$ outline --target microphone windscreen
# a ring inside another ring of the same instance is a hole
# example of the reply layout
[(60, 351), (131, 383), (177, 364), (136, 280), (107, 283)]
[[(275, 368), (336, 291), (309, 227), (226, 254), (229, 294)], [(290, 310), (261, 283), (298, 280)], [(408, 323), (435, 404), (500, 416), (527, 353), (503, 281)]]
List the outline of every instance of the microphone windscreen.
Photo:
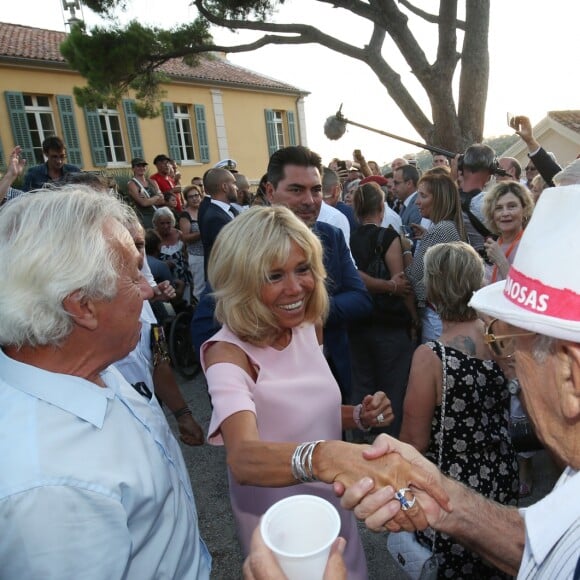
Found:
[(324, 132), (327, 137), (332, 140), (337, 140), (341, 138), (344, 134), (346, 130), (346, 123), (336, 117), (336, 115), (327, 118), (324, 125)]

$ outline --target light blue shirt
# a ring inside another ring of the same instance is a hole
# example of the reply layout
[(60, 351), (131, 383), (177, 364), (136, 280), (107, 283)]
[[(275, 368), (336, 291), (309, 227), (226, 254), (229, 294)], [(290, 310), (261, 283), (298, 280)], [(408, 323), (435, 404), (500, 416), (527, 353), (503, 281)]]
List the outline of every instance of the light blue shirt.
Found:
[(84, 579), (208, 579), (210, 574), (211, 558), (199, 534), (196, 508), (190, 483), (180, 449), (155, 398), (149, 400), (138, 394), (112, 366), (101, 374), (107, 387), (103, 388), (78, 377), (53, 373), (12, 360), (0, 352), (0, 578)]

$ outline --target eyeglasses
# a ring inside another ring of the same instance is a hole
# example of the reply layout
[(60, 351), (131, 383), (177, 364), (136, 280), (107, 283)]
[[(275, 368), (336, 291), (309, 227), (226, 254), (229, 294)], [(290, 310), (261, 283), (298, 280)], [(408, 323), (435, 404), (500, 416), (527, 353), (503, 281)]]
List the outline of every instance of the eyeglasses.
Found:
[[(498, 319), (493, 319), (487, 327), (484, 336), (484, 341), (488, 344), (495, 355), (502, 358), (508, 358), (514, 355), (515, 349), (515, 337), (531, 336), (536, 334), (535, 332), (523, 331), (497, 335), (493, 331), (495, 325), (500, 322)], [(507, 328), (516, 328), (509, 325), (506, 325)]]

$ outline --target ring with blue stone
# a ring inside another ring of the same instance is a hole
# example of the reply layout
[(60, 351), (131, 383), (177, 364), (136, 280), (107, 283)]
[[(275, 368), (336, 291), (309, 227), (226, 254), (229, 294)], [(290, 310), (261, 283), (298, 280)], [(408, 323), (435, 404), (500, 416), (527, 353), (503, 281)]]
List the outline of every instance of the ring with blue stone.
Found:
[[(416, 497), (412, 495), (410, 488), (400, 488), (395, 494), (395, 498), (400, 502), (402, 511), (406, 511), (410, 509), (414, 506), (416, 501)], [(407, 499), (405, 496), (407, 492), (411, 495), (411, 499)]]

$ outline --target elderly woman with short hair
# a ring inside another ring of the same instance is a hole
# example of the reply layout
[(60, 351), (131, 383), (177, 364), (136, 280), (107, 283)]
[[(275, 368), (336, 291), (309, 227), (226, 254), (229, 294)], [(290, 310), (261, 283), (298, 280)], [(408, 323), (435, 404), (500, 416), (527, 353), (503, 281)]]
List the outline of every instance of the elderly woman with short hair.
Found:
[[(403, 421), (400, 438), (422, 452), (446, 474), (494, 500), (504, 504), (517, 504), (518, 469), (508, 430), (510, 398), (505, 377), (484, 340), (485, 326), (468, 304), (474, 292), (483, 286), (484, 262), (471, 246), (462, 242), (433, 245), (425, 254), (425, 275), (426, 297), (434, 306), (442, 319), (443, 331), (439, 339), (419, 346), (413, 357), (405, 401)], [(504, 574), (485, 564), (480, 558), (446, 536), (437, 534), (433, 551), (440, 556), (439, 577), (507, 578)], [(419, 540), (431, 547), (431, 539), (419, 532)]]
[(531, 216), (534, 206), (534, 201), (528, 189), (517, 181), (505, 181), (498, 183), (485, 194), (482, 211), (488, 228), (495, 234), (500, 235), (496, 242), (491, 236), (484, 243), (489, 263), (486, 269), (486, 283), (491, 283), (505, 279), (515, 256), (525, 227)]
[(176, 220), (174, 215), (170, 208), (166, 207), (162, 207), (156, 211), (153, 217), (153, 225), (155, 230), (161, 239), (161, 252), (159, 257), (162, 261), (166, 261), (170, 267), (174, 276), (184, 282), (185, 286), (183, 297), (187, 303), (190, 300), (193, 284), (191, 273), (189, 269), (187, 249), (180, 230), (176, 229)]
[(306, 493), (323, 497), (335, 505), (341, 514), (342, 526), (341, 534), (347, 538), (345, 559), (351, 579), (367, 579), (366, 563), (354, 516), (342, 509), (330, 483), (356, 481), (361, 474), (380, 479), (385, 467), (364, 462), (361, 446), (341, 442), (341, 429), (368, 428), (392, 422), (393, 417), (389, 400), (382, 392), (366, 396), (358, 406), (342, 405), (340, 390), (323, 355), (321, 329), (328, 307), (321, 243), (306, 225), (285, 207), (250, 208), (224, 227), (217, 239), (210, 258), (208, 276), (216, 301), (215, 316), (223, 328), (203, 345), (201, 358), (214, 408), (207, 441), (226, 446), (231, 503), (244, 553), (249, 551), (251, 535), (262, 514), (276, 501), (292, 495)]

